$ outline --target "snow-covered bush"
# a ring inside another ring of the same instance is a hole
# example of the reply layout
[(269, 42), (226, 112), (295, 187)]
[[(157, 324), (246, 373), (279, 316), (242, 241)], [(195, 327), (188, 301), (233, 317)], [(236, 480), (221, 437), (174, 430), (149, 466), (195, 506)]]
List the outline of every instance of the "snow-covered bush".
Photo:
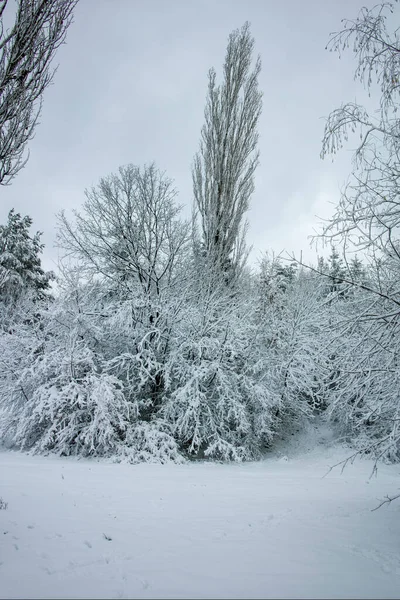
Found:
[(90, 345), (90, 328), (81, 309), (83, 304), (73, 304), (67, 296), (39, 309), (36, 303), (31, 303), (31, 309), (35, 318), (15, 318), (11, 328), (3, 332), (0, 338), (2, 370), (0, 376), (1, 433), (6, 436), (8, 443), (23, 448), (33, 448), (37, 450), (51, 449), (60, 453), (103, 454), (110, 452), (124, 432), (134, 410), (125, 399), (122, 383), (115, 377), (103, 371), (102, 358)]
[(218, 289), (195, 289), (194, 297), (189, 299), (173, 340), (166, 368), (166, 397), (159, 414), (171, 425), (174, 435), (184, 449), (190, 454), (212, 458), (241, 460), (256, 457), (273, 436), (273, 415), (277, 402), (277, 397), (269, 387), (265, 363), (260, 356), (256, 328), (252, 320), (252, 303), (237, 291), (232, 298), (232, 292), (222, 284)]
[(119, 446), (115, 455), (115, 461), (126, 461), (135, 464), (141, 462), (148, 462), (164, 464), (168, 462), (183, 463), (184, 459), (180, 452), (176, 441), (173, 436), (170, 428), (162, 420), (155, 420), (151, 422), (139, 421), (129, 426), (123, 441)]
[(327, 324), (329, 316), (329, 302), (325, 299), (323, 281), (301, 270), (298, 273), (294, 265), (284, 266), (278, 258), (265, 256), (261, 264), (258, 288), (258, 322), (263, 338), (263, 351), (267, 357), (270, 384), (280, 398), (279, 415), (283, 422), (301, 420), (312, 417), (314, 410), (323, 407), (325, 400), (325, 391), (330, 372), (329, 355), (331, 351), (327, 334)]
[(30, 447), (37, 451), (52, 450), (63, 455), (75, 454), (86, 456), (90, 455), (97, 456), (107, 455), (113, 452), (123, 436), (129, 422), (130, 408), (124, 396), (121, 383), (115, 378), (106, 374), (88, 374), (78, 381), (52, 381), (39, 387), (34, 393), (29, 403), (20, 411), (18, 424), (16, 428), (15, 441), (22, 449)]
[[(157, 403), (153, 393), (161, 367), (157, 360), (160, 336), (156, 323), (151, 329), (139, 318), (141, 297), (129, 300), (98, 281), (80, 282), (75, 272), (70, 271), (60, 286), (59, 293), (52, 303), (40, 305), (26, 301), (18, 315), (15, 311), (12, 327), (2, 332), (0, 339), (1, 359), (3, 368), (0, 374), (0, 437), (6, 445), (39, 451), (52, 451), (66, 455), (73, 454), (99, 456), (126, 456), (131, 462), (154, 460), (159, 462), (180, 460), (176, 444), (164, 423), (150, 421)], [(35, 317), (29, 319), (29, 309)]]

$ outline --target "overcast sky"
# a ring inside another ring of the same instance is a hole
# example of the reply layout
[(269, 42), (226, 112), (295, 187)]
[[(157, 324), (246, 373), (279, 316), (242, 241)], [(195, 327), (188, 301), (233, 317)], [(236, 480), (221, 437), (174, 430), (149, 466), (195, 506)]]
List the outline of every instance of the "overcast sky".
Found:
[[(4, 222), (11, 207), (34, 218), (34, 230), (41, 230), (46, 247), (43, 259), (44, 268), (54, 268), (58, 252), (55, 247), (56, 213), (63, 209), (79, 208), (84, 200), (84, 189), (96, 184), (101, 177), (117, 170), (119, 166), (127, 163), (142, 164), (153, 161), (174, 180), (187, 216), (192, 202), (191, 181), (191, 163), (198, 146), (206, 95), (207, 73), (212, 65), (220, 75), (229, 33), (248, 19), (262, 63), (260, 86), (264, 94), (263, 114), (259, 125), (261, 160), (256, 177), (256, 187), (248, 217), (250, 225), (248, 240), (254, 247), (251, 261), (255, 262), (264, 250), (302, 252), (308, 259), (312, 259), (308, 238), (318, 224), (317, 216), (329, 216), (338, 197), (339, 190), (349, 173), (351, 152), (345, 149), (334, 162), (319, 157), (325, 117), (344, 101), (364, 101), (363, 88), (353, 81), (354, 55), (348, 50), (339, 61), (338, 55), (325, 50), (330, 32), (339, 30), (341, 18), (355, 18), (363, 4), (361, 0), (122, 0), (80, 0), (65, 45), (58, 51), (56, 62), (60, 65), (53, 84), (45, 93), (42, 116), (35, 137), (30, 144), (30, 161), (10, 186), (1, 188), (0, 221)], [(374, 0), (363, 3), (372, 7)]]

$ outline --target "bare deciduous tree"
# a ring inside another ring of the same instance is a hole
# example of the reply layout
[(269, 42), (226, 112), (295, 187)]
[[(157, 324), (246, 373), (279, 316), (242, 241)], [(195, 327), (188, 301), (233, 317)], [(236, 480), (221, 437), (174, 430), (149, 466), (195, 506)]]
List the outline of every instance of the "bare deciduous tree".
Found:
[(354, 155), (354, 169), (350, 179), (342, 194), (334, 216), (323, 229), (322, 237), (328, 241), (341, 240), (345, 259), (348, 251), (360, 250), (368, 254), (376, 269), (375, 287), (368, 286), (364, 288), (393, 303), (393, 308), (397, 310), (399, 303), (397, 287), (386, 284), (378, 274), (383, 265), (391, 280), (395, 279), (400, 269), (400, 240), (399, 236), (400, 216), (399, 196), (400, 120), (397, 113), (400, 96), (400, 35), (398, 29), (392, 32), (388, 28), (387, 16), (394, 12), (394, 3), (383, 3), (371, 9), (363, 8), (355, 20), (344, 20), (343, 30), (331, 36), (330, 47), (337, 52), (349, 47), (351, 41), (359, 61), (354, 76), (370, 91), (377, 83), (381, 92), (379, 109), (370, 115), (364, 107), (353, 103), (347, 103), (336, 109), (329, 115), (325, 128), (321, 156), (336, 153), (348, 139), (349, 133), (359, 131), (360, 141)]
[(392, 27), (395, 4), (386, 2), (369, 9), (363, 7), (355, 20), (345, 20), (343, 29), (331, 37), (330, 48), (340, 52), (352, 43), (358, 62), (354, 76), (370, 91), (377, 86), (380, 90), (380, 101), (378, 109), (371, 113), (356, 103), (346, 103), (331, 113), (326, 123), (321, 157), (337, 152), (349, 138), (349, 134), (359, 131), (360, 139), (354, 155), (354, 168), (348, 184), (342, 194), (335, 213), (322, 230), (323, 239), (342, 241), (344, 258), (351, 252), (360, 250), (368, 257), (370, 264), (366, 281), (353, 281), (351, 277), (341, 277), (341, 282), (359, 290), (344, 302), (336, 304), (340, 317), (336, 326), (341, 336), (341, 347), (335, 354), (337, 379), (330, 402), (330, 410), (342, 423), (361, 452), (373, 453), (378, 459), (383, 457), (398, 461), (400, 456), (399, 404), (398, 399), (400, 323), (400, 297), (398, 284), (400, 273), (400, 209), (399, 196), (400, 120), (398, 114), (400, 86), (400, 30)]
[(65, 40), (67, 30), (72, 20), (72, 14), (78, 0), (18, 0), (18, 4), (14, 24), (9, 30), (4, 28), (4, 18), (8, 0), (0, 0), (0, 185), (8, 185), (28, 160), (25, 151), (28, 141), (33, 137), (41, 110), (43, 92), (52, 81), (55, 71), (50, 65), (58, 48)]
[(201, 132), (200, 150), (195, 157), (192, 171), (196, 222), (199, 214), (201, 223), (201, 233), (203, 248), (208, 264), (219, 273), (237, 268), (246, 258), (244, 239), (246, 227), (243, 220), (249, 205), (249, 200), (254, 189), (253, 176), (259, 160), (257, 126), (262, 107), (262, 94), (258, 88), (258, 78), (261, 68), (261, 62), (258, 56), (253, 70), (251, 70), (254, 40), (251, 36), (249, 24), (245, 24), (240, 30), (236, 30), (230, 34), (224, 66), (224, 80), (222, 85), (216, 84), (216, 73), (214, 69), (209, 70), (208, 96), (205, 111), (205, 123)]
[(162, 288), (170, 284), (173, 276), (175, 267), (188, 240), (188, 226), (177, 218), (181, 208), (174, 203), (177, 193), (168, 177), (152, 164), (143, 168), (132, 165), (120, 167), (118, 176), (114, 174), (101, 179), (98, 186), (86, 191), (86, 198), (82, 213), (75, 212), (75, 224), (70, 224), (63, 212), (60, 217), (59, 241), (61, 246), (83, 262), (91, 273), (99, 274), (120, 284), (124, 282), (137, 284), (142, 292), (155, 298), (160, 295)]
[(351, 41), (358, 60), (355, 76), (370, 91), (377, 83), (381, 92), (379, 109), (371, 115), (364, 107), (353, 103), (346, 103), (332, 112), (326, 123), (321, 156), (336, 153), (348, 139), (349, 134), (359, 131), (360, 141), (354, 155), (354, 172), (343, 193), (335, 215), (323, 232), (324, 237), (341, 239), (344, 243), (344, 249), (355, 246), (362, 251), (368, 251), (376, 258), (386, 257), (398, 261), (400, 257), (398, 232), (400, 221), (400, 212), (398, 200), (398, 183), (400, 175), (399, 161), (400, 153), (400, 122), (397, 112), (400, 96), (400, 35), (398, 29), (391, 33), (388, 27), (388, 13), (393, 19), (394, 3), (384, 3), (371, 9), (363, 8), (355, 20), (345, 20), (343, 30), (333, 35), (330, 42), (331, 49), (338, 51), (347, 48)]

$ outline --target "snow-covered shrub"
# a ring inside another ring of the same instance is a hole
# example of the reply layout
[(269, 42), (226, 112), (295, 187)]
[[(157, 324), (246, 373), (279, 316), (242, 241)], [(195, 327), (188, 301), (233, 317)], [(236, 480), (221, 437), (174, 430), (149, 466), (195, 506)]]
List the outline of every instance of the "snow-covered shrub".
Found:
[(64, 280), (57, 298), (39, 310), (37, 304), (28, 305), (35, 314), (35, 319), (15, 315), (11, 329), (2, 332), (0, 342), (3, 369), (0, 373), (0, 437), (6, 445), (39, 451), (53, 451), (64, 455), (74, 454), (99, 456), (128, 455), (131, 462), (154, 460), (160, 462), (169, 460), (180, 461), (175, 442), (162, 423), (147, 423), (152, 417), (155, 398), (151, 394), (157, 384), (156, 374), (160, 371), (156, 356), (160, 336), (155, 323), (151, 329), (138, 318), (140, 299), (127, 300), (97, 281), (82, 283), (70, 273), (71, 281)]
[(270, 385), (280, 397), (279, 416), (286, 422), (300, 421), (312, 417), (314, 410), (323, 407), (325, 400), (325, 391), (330, 372), (329, 357), (331, 350), (329, 346), (329, 337), (326, 332), (329, 312), (329, 303), (325, 300), (323, 281), (301, 270), (297, 272), (293, 265), (285, 268), (279, 259), (266, 257), (261, 264), (258, 292), (258, 322), (263, 340), (262, 344), (267, 360)]
[(52, 381), (39, 387), (34, 393), (30, 401), (19, 413), (19, 421), (16, 428), (15, 443), (23, 449), (32, 448), (36, 451), (51, 450), (63, 455), (103, 456), (112, 453), (121, 441), (130, 419), (130, 407), (124, 396), (121, 383), (114, 377), (106, 374), (97, 375), (91, 372), (80, 380)]
[(1, 433), (6, 435), (8, 444), (40, 450), (50, 449), (60, 453), (105, 454), (114, 448), (135, 411), (126, 401), (122, 383), (114, 376), (104, 372), (102, 368), (102, 357), (90, 347), (89, 325), (85, 322), (81, 304), (74, 307), (69, 298), (63, 298), (39, 309), (36, 303), (30, 305), (34, 315), (25, 314), (24, 318), (15, 319), (10, 329), (2, 332), (0, 339), (2, 369), (0, 376)]
[(198, 291), (193, 299), (188, 301), (184, 315), (176, 332), (166, 366), (166, 396), (160, 414), (170, 425), (179, 444), (191, 455), (228, 460), (241, 460), (256, 457), (264, 445), (269, 442), (273, 434), (273, 412), (278, 400), (261, 373), (265, 364), (261, 366), (254, 358), (254, 347), (257, 348), (256, 331), (252, 326), (251, 301), (246, 302), (239, 292), (232, 298), (231, 292), (222, 285), (219, 289)]
[(123, 443), (120, 443), (115, 455), (115, 460), (120, 461), (126, 461), (134, 464), (142, 462), (160, 463), (164, 464), (168, 462), (183, 463), (184, 461), (177, 444), (169, 428), (163, 421), (156, 420), (151, 422), (136, 422), (128, 427)]
[(105, 368), (123, 382), (128, 398), (136, 404), (142, 418), (150, 418), (158, 407), (163, 386), (163, 364), (168, 338), (168, 331), (164, 318), (160, 316), (165, 312), (158, 309), (159, 318), (151, 324), (146, 316), (147, 312), (139, 289), (136, 294), (133, 298), (122, 300), (109, 307), (109, 316), (103, 320), (102, 342), (103, 346), (103, 355), (106, 361)]
[(46, 380), (48, 373), (39, 372), (36, 368), (38, 359), (46, 355), (44, 344), (46, 336), (42, 315), (46, 314), (46, 306), (43, 302), (38, 303), (33, 301), (27, 294), (18, 298), (14, 304), (14, 310), (3, 313), (0, 331), (0, 436), (1, 442), (11, 446), (14, 442), (15, 427), (19, 420), (19, 411), (27, 403), (38, 386)]

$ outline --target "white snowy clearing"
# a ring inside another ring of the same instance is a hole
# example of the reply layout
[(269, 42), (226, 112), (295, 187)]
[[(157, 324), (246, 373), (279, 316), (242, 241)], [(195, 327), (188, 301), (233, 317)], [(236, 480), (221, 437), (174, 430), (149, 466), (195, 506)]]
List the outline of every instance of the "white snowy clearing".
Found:
[(315, 448), (306, 448), (303, 443), (286, 447), (287, 457), (277, 455), (259, 463), (236, 464), (194, 463), (178, 466), (112, 464), (108, 462), (32, 456), (10, 452), (0, 453), (0, 495), (8, 504), (8, 508), (0, 511), (0, 597), (5, 598), (322, 598), (398, 598), (400, 594), (400, 502), (395, 502), (376, 511), (370, 512), (386, 494), (398, 493), (400, 465), (381, 465), (377, 477), (370, 478), (372, 461), (358, 460), (341, 474), (339, 467), (324, 478), (327, 468), (349, 454), (349, 450), (321, 444), (314, 440)]

